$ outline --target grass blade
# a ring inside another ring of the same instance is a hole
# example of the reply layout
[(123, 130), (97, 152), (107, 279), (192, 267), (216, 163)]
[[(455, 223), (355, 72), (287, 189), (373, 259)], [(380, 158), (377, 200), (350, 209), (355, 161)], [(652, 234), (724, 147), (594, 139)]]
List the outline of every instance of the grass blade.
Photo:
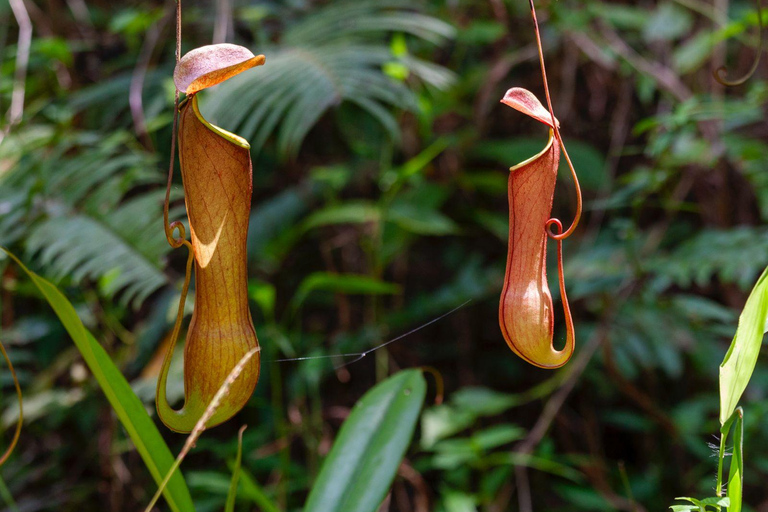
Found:
[(234, 512), (235, 501), (237, 496), (237, 492), (240, 474), (242, 455), (243, 434), (246, 428), (245, 424), (244, 426), (240, 428), (238, 435), (238, 448), (236, 458), (232, 472), (232, 477), (229, 490), (226, 501), (225, 508), (225, 512)]
[(245, 469), (241, 467), (240, 474), (240, 486), (239, 497), (245, 499), (257, 506), (260, 512), (280, 512), (280, 510), (264, 491), (253, 476)]

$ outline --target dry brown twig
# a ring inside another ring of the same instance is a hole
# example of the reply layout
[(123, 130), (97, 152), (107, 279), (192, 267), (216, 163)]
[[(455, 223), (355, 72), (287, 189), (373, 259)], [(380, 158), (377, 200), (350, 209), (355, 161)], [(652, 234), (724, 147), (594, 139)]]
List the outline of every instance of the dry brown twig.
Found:
[(168, 11), (160, 20), (152, 25), (146, 33), (134, 71), (132, 75), (129, 90), (129, 106), (134, 125), (135, 132), (144, 147), (148, 150), (153, 151), (153, 145), (147, 130), (143, 108), (143, 98), (142, 96), (146, 74), (153, 54), (159, 40), (160, 36), (169, 20), (170, 20), (174, 11)]
[(13, 86), (10, 106), (7, 115), (7, 124), (0, 132), (0, 144), (14, 125), (20, 122), (23, 116), (25, 93), (25, 84), (30, 52), (33, 29), (28, 11), (23, 0), (9, 0), (12, 11), (19, 27)]

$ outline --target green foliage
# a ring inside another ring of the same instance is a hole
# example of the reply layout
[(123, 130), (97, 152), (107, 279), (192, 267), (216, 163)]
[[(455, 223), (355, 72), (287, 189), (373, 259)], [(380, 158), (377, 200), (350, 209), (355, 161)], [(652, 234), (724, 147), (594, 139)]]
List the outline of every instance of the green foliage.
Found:
[(358, 402), (345, 421), (308, 497), (304, 508), (305, 512), (333, 510), (341, 512), (375, 512), (386, 495), (412, 437), (426, 393), (426, 383), (420, 369), (403, 371), (382, 382), (370, 390)]
[[(138, 306), (152, 293), (168, 283), (162, 271), (163, 258), (169, 251), (164, 235), (155, 228), (162, 209), (163, 194), (160, 190), (136, 191), (161, 182), (160, 176), (150, 170), (156, 163), (151, 155), (135, 145), (127, 133), (116, 133), (104, 139), (96, 133), (80, 133), (60, 139), (55, 133), (35, 142), (9, 141), (8, 157), (17, 164), (4, 178), (3, 195), (11, 200), (11, 208), (4, 214), (0, 212), (0, 224), (6, 228), (0, 231), (0, 243), (12, 244), (24, 236), (27, 255), (37, 257), (38, 262), (56, 279), (69, 278), (78, 284), (89, 280), (98, 283), (100, 291), (108, 298), (119, 296), (121, 303)], [(55, 144), (43, 160), (36, 160), (32, 155), (39, 143)], [(44, 202), (32, 200), (39, 195), (46, 198)]]
[[(128, 383), (101, 346), (84, 326), (70, 302), (55, 286), (26, 268), (15, 256), (4, 249), (0, 249), (8, 256), (26, 273), (44, 297), (66, 329), (124, 427), (147, 467), (154, 480), (159, 484), (173, 464), (174, 459), (156, 427)], [(187, 512), (195, 510), (182, 473), (177, 471), (171, 478), (163, 493), (169, 505), (174, 512)]]
[[(727, 496), (729, 500), (729, 512), (741, 512), (742, 508), (743, 481), (744, 477), (743, 419), (743, 415), (741, 409), (737, 409), (734, 413), (734, 443), (732, 457), (730, 465), (727, 487)], [(722, 437), (727, 437), (728, 433), (728, 429), (724, 427), (721, 431)]]
[(327, 291), (349, 295), (360, 294), (368, 295), (387, 294), (397, 294), (400, 290), (399, 286), (365, 276), (355, 275), (344, 275), (325, 273), (312, 273), (304, 279), (292, 299), (292, 307), (297, 310), (310, 294), (317, 291)]
[(739, 325), (731, 345), (720, 366), (720, 421), (723, 425), (732, 415), (738, 403), (752, 376), (762, 344), (763, 337), (768, 319), (768, 269), (765, 270), (758, 281), (749, 297), (739, 320)]
[(414, 111), (418, 108), (416, 94), (403, 80), (394, 79), (388, 71), (395, 62), (407, 73), (433, 87), (444, 89), (453, 82), (453, 74), (445, 68), (414, 57), (405, 52), (393, 52), (387, 44), (386, 35), (392, 32), (409, 34), (419, 39), (439, 44), (454, 36), (454, 28), (439, 19), (413, 12), (403, 0), (335, 2), (317, 10), (289, 26), (282, 35), (278, 46), (266, 46), (257, 50), (268, 54), (269, 67), (257, 73), (244, 74), (227, 82), (205, 103), (203, 110), (210, 112), (212, 121), (224, 120), (250, 142), (257, 153), (274, 133), (278, 152), (287, 156), (295, 156), (308, 132), (329, 109), (347, 102), (374, 119), (392, 140), (400, 140), (400, 129), (390, 108)]
[(225, 512), (234, 512), (235, 503), (236, 501), (241, 469), (242, 457), (242, 440), (243, 428), (241, 428), (238, 437), (238, 446), (237, 453), (232, 472), (232, 476), (226, 501), (225, 508)]
[(730, 502), (729, 498), (713, 497), (707, 498), (700, 500), (688, 497), (679, 497), (675, 500), (687, 501), (691, 504), (681, 505), (673, 505), (669, 507), (673, 512), (699, 512), (716, 511), (722, 506), (729, 507)]

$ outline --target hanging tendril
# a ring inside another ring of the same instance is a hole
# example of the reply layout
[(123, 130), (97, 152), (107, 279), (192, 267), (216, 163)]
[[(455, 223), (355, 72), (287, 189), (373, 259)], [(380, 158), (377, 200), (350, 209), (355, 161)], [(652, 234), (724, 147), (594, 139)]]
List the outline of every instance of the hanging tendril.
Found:
[[(179, 221), (174, 221), (169, 224), (169, 208), (171, 187), (175, 162), (176, 144), (176, 138), (178, 123), (179, 102), (180, 96), (178, 89), (174, 88), (174, 113), (172, 127), (171, 149), (164, 206), (164, 228), (166, 237), (170, 246), (174, 248), (178, 248), (186, 244), (191, 251), (191, 247), (185, 237), (185, 229), (183, 223)], [(181, 4), (180, 0), (176, 0), (176, 36), (175, 59), (177, 65), (180, 59), (181, 47)], [(178, 237), (173, 236), (174, 230), (178, 230)]]
[[(180, 95), (178, 89), (174, 87), (175, 92), (174, 103), (174, 113), (172, 127), (171, 150), (164, 206), (164, 227), (166, 238), (170, 246), (175, 249), (186, 245), (188, 255), (184, 280), (180, 297), (179, 305), (168, 349), (169, 353), (174, 350), (184, 316), (184, 309), (191, 278), (192, 266), (194, 259), (194, 254), (191, 244), (186, 238), (185, 228), (182, 222), (178, 220), (169, 223), (169, 210), (170, 196), (175, 160), (177, 132), (179, 112)], [(176, 0), (176, 39), (175, 58), (177, 65), (181, 56), (181, 0)], [(163, 365), (170, 365), (170, 357), (166, 355)], [(174, 231), (178, 231), (178, 236), (174, 238)], [(166, 375), (167, 372), (160, 372)]]
[(763, 33), (764, 28), (762, 16), (762, 8), (760, 0), (755, 0), (757, 10), (758, 26), (758, 48), (753, 62), (749, 70), (740, 78), (733, 80), (727, 80), (727, 70), (726, 66), (722, 66), (713, 72), (713, 76), (716, 81), (722, 85), (727, 86), (736, 86), (744, 84), (748, 79), (752, 77), (758, 68), (764, 44)]
[[(576, 190), (577, 203), (575, 216), (571, 224), (564, 233), (562, 229), (562, 224), (558, 219), (554, 218), (549, 219), (546, 224), (546, 229), (549, 237), (554, 240), (561, 241), (569, 237), (576, 228), (580, 220), (582, 212), (582, 196), (579, 181), (574, 167), (559, 131), (559, 127), (553, 110), (547, 78), (540, 32), (533, 0), (529, 0), (530, 9), (533, 20), (539, 55), (540, 65), (547, 103), (548, 108), (552, 118), (552, 124), (556, 138), (561, 148), (571, 172)], [(553, 234), (552, 226), (557, 226), (558, 232)], [(563, 287), (561, 278), (561, 288)], [(560, 260), (559, 265), (563, 263)]]

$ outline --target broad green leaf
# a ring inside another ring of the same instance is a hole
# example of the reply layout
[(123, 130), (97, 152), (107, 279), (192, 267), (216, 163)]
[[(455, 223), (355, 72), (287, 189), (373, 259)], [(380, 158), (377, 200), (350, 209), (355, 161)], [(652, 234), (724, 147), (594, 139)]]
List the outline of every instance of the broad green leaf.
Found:
[(460, 491), (452, 491), (445, 492), (444, 503), (444, 508), (446, 512), (477, 512), (476, 501), (475, 497)]
[(486, 460), (486, 452), (523, 438), (526, 431), (514, 425), (498, 425), (476, 433), (467, 438), (452, 438), (438, 442), (432, 449), (436, 453), (431, 462), (433, 467), (443, 469), (455, 469), (464, 465), (484, 464)]
[(731, 416), (752, 375), (762, 343), (763, 336), (768, 315), (768, 269), (765, 270), (758, 280), (748, 299), (740, 317), (736, 333), (728, 351), (720, 367), (720, 421), (723, 425)]
[(502, 393), (488, 388), (477, 386), (465, 387), (458, 390), (453, 394), (452, 401), (458, 409), (469, 412), (476, 416), (498, 415), (512, 407), (520, 404), (522, 399), (518, 396)]
[[(85, 327), (70, 302), (53, 284), (26, 268), (18, 258), (4, 248), (0, 249), (18, 264), (21, 269), (25, 271), (52, 308), (71, 337), (104, 393), (143, 460), (155, 482), (160, 483), (174, 463), (174, 458), (144, 406), (132, 390), (125, 378), (102, 347)], [(174, 512), (194, 511), (193, 502), (181, 472), (176, 470), (163, 493), (169, 505)]]
[(343, 425), (312, 489), (305, 505), (304, 512), (376, 512), (389, 489), (398, 468), (413, 435), (418, 417), (426, 394), (426, 382), (420, 370), (413, 369), (400, 372), (375, 386), (360, 399)]
[(378, 279), (363, 275), (351, 274), (337, 274), (322, 272), (317, 272), (310, 275), (303, 280), (292, 300), (292, 305), (295, 310), (302, 304), (309, 294), (315, 291), (323, 291), (346, 294), (361, 294), (365, 295), (396, 294), (401, 290), (398, 285), (382, 281)]

